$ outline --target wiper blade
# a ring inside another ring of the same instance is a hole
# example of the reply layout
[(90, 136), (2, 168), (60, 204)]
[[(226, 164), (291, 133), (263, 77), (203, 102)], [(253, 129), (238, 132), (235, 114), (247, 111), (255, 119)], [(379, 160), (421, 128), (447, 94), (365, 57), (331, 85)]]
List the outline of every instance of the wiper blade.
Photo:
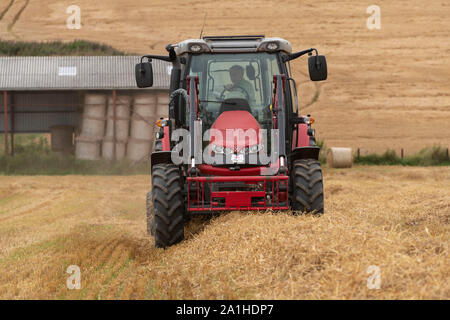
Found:
[(222, 101), (206, 100), (199, 100), (199, 102), (204, 102), (219, 103), (223, 103), (231, 105), (237, 105), (237, 103), (233, 102)]

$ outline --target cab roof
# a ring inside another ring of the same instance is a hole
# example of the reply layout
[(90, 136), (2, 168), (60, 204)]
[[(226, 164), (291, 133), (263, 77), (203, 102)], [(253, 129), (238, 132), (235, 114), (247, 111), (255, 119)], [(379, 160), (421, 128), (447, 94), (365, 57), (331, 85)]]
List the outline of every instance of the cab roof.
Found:
[(173, 46), (177, 55), (182, 55), (186, 53), (221, 53), (244, 52), (276, 52), (281, 51), (289, 54), (293, 51), (291, 45), (287, 40), (277, 37), (267, 38), (263, 35), (244, 35), (240, 36), (206, 36), (200, 39), (187, 39)]

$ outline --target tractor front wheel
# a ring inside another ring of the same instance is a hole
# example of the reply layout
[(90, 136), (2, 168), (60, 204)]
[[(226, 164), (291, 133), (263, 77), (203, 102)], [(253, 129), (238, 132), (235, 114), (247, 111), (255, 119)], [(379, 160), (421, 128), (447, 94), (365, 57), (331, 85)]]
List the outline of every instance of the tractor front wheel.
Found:
[(147, 193), (146, 200), (146, 215), (147, 229), (147, 233), (150, 235), (154, 236), (154, 219), (152, 201), (152, 193), (151, 191)]
[(152, 176), (152, 198), (153, 210), (152, 221), (147, 220), (148, 225), (147, 229), (155, 238), (155, 247), (160, 248), (165, 248), (184, 240), (184, 200), (182, 192), (181, 175), (179, 168), (171, 164), (158, 164), (153, 167)]
[(321, 167), (319, 161), (312, 159), (302, 159), (294, 161), (292, 171), (293, 192), (292, 197), (292, 209), (296, 211), (319, 214), (324, 213), (323, 186), (323, 180)]

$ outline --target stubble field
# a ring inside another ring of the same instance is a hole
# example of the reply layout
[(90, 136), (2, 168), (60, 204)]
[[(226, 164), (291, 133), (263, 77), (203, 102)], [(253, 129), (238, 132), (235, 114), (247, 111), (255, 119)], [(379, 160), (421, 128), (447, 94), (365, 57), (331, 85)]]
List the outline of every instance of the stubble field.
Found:
[[(70, 176), (54, 177), (0, 176), (0, 298), (89, 299), (207, 299), (211, 298), (288, 299), (387, 299), (412, 299), (450, 299), (450, 270), (449, 266), (450, 168), (356, 167), (352, 170), (324, 169), (326, 215), (318, 218), (309, 215), (293, 216), (288, 213), (229, 213), (209, 221), (197, 219), (186, 227), (186, 241), (166, 250), (153, 248), (153, 239), (146, 235), (144, 198), (149, 186), (149, 176)], [(81, 290), (69, 290), (66, 285), (67, 267), (75, 264), (81, 269)], [(369, 265), (380, 269), (381, 289), (368, 289), (367, 284)]]

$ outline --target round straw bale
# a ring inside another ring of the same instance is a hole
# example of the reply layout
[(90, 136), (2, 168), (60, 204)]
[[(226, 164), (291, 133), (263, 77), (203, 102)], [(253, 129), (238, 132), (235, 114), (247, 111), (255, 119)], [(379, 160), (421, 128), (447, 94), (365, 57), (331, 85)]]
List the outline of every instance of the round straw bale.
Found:
[(327, 162), (329, 166), (329, 167), (336, 168), (348, 168), (352, 167), (352, 149), (350, 148), (341, 148), (333, 147), (328, 150), (327, 158)]

